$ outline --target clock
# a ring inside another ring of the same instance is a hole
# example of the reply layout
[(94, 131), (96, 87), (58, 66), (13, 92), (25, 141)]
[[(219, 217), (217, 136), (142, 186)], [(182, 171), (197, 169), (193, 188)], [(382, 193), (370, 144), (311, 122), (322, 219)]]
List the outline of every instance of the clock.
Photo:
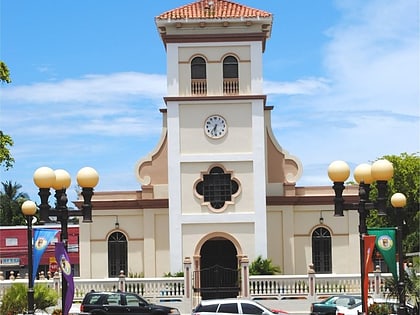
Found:
[(206, 135), (211, 138), (215, 139), (223, 137), (226, 134), (227, 130), (227, 125), (226, 121), (222, 116), (218, 115), (211, 115), (205, 120), (204, 129)]

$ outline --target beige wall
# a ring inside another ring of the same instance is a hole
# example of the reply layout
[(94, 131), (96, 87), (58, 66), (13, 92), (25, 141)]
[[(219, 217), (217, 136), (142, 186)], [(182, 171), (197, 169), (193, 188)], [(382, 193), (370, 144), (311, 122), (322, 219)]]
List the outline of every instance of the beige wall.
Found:
[[(180, 141), (181, 154), (213, 154), (231, 152), (239, 153), (252, 151), (252, 139), (251, 104), (242, 102), (225, 106), (224, 102), (202, 102), (198, 105), (190, 104), (181, 104), (179, 109), (180, 129), (179, 137)], [(226, 136), (216, 141), (208, 138), (204, 132), (204, 124), (207, 117), (214, 114), (218, 114), (224, 117), (227, 123), (229, 136)], [(243, 116), (238, 115), (237, 112), (241, 112)]]
[[(323, 226), (331, 232), (332, 238), (332, 272), (338, 274), (359, 272), (359, 241), (357, 229), (358, 223), (358, 216), (357, 211), (347, 211), (344, 217), (334, 217), (331, 206), (269, 206), (268, 211), (267, 225), (268, 243), (268, 258), (272, 259), (273, 263), (280, 266), (284, 274), (306, 274), (308, 266), (312, 261), (311, 236), (314, 229), (320, 226), (319, 219), (322, 210)], [(80, 265), (82, 278), (106, 278), (108, 273), (108, 262), (107, 239), (112, 232), (116, 231), (114, 226), (117, 212), (120, 225), (119, 231), (125, 234), (128, 240), (128, 270), (132, 273), (143, 273), (147, 277), (162, 276), (169, 271), (169, 218), (167, 209), (145, 209), (144, 211), (132, 210), (94, 211), (93, 224), (80, 224)], [(254, 226), (253, 222), (235, 223), (210, 223), (182, 224), (183, 257), (194, 255), (198, 245), (210, 235), (221, 233), (227, 233), (239, 243), (244, 255), (248, 255), (251, 261), (259, 254), (255, 252)], [(223, 216), (228, 221), (228, 213), (224, 212), (220, 214), (211, 214), (217, 217)]]

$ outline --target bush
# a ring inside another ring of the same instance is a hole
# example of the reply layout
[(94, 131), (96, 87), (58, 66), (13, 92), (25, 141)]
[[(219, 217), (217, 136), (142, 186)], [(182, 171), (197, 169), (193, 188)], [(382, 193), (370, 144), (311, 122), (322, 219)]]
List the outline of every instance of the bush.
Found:
[(250, 275), (272, 275), (279, 274), (281, 273), (281, 269), (279, 266), (273, 265), (271, 259), (263, 259), (261, 255), (260, 255), (251, 263), (249, 267), (249, 271)]
[(368, 308), (368, 314), (371, 315), (386, 315), (390, 314), (390, 310), (388, 305), (387, 304), (383, 304), (373, 303)]
[[(28, 287), (23, 283), (15, 283), (4, 293), (0, 309), (0, 315), (12, 315), (20, 313), (27, 311), (27, 293)], [(57, 292), (50, 288), (45, 285), (38, 284), (34, 286), (34, 299), (35, 309), (45, 311), (49, 307), (57, 305), (58, 296)]]

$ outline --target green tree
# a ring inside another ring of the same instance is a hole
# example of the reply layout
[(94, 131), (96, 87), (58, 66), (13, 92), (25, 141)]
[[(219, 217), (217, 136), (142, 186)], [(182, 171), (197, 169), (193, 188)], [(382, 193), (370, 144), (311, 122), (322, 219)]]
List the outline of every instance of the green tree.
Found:
[[(10, 152), (10, 147), (14, 144), (12, 139), (9, 135), (5, 134), (0, 130), (0, 165), (5, 167), (7, 171), (11, 166), (12, 168), (14, 161), (14, 160)], [(10, 74), (9, 70), (7, 66), (4, 62), (0, 60), (0, 81), (2, 82), (11, 83)]]
[(11, 82), (9, 69), (8, 68), (6, 64), (2, 61), (0, 61), (0, 81), (4, 82), (9, 83)]
[[(21, 314), (25, 311), (27, 311), (27, 286), (23, 283), (14, 283), (10, 288), (6, 290), (1, 301), (0, 314), (14, 315), (15, 314)], [(36, 284), (34, 287), (34, 298), (35, 310), (46, 311), (47, 308), (57, 305), (58, 297), (58, 293), (53, 289), (43, 284)]]
[(0, 165), (3, 166), (7, 170), (12, 167), (13, 167), (14, 161), (15, 161), (10, 152), (10, 147), (14, 144), (13, 140), (10, 135), (4, 134), (0, 129)]
[(272, 259), (263, 259), (261, 255), (260, 255), (251, 263), (249, 267), (249, 271), (250, 275), (273, 275), (281, 273), (281, 271), (280, 267), (273, 264), (271, 260)]
[[(397, 192), (403, 193), (407, 199), (407, 203), (402, 212), (404, 227), (403, 251), (406, 253), (413, 252), (419, 252), (420, 248), (419, 244), (420, 236), (419, 232), (420, 220), (420, 156), (417, 154), (411, 154), (403, 153), (399, 156), (393, 155), (387, 155), (382, 158), (389, 160), (394, 165), (394, 176), (388, 183), (388, 203), (386, 216), (379, 216), (376, 210), (370, 212), (367, 222), (368, 227), (392, 227), (397, 226), (397, 221), (396, 212), (390, 203), (391, 196)], [(377, 189), (375, 185), (372, 185), (371, 200), (375, 200), (377, 195)]]
[(21, 206), (23, 202), (29, 199), (29, 195), (18, 191), (23, 187), (15, 182), (13, 185), (11, 181), (1, 182), (3, 191), (0, 191), (0, 224), (4, 226), (9, 226), (20, 225), (25, 224), (25, 218), (22, 214), (21, 210)]

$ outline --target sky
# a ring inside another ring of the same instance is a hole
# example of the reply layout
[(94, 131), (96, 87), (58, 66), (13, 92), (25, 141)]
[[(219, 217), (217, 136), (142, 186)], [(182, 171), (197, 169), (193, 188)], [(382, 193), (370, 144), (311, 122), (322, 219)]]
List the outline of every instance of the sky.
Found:
[[(1, 182), (10, 181), (22, 185), (21, 192), (27, 192), (31, 199), (38, 202), (37, 189), (32, 179), (34, 171), (41, 166), (67, 170), (73, 178), (68, 199), (76, 200), (76, 171), (85, 166), (95, 167), (101, 177), (95, 191), (121, 191), (141, 189), (134, 172), (135, 164), (154, 149), (160, 137), (162, 124), (161, 108), (166, 108), (163, 99), (166, 92), (166, 53), (153, 19), (161, 13), (192, 2), (192, 0), (106, 0), (0, 0), (0, 58), (10, 68), (12, 83), (0, 85), (0, 129), (15, 140), (11, 152), (16, 162), (8, 172), (3, 167), (0, 172)], [(333, 160), (346, 160), (352, 168), (361, 163), (370, 163), (385, 155), (413, 154), (420, 151), (419, 42), (419, 5), (417, 0), (243, 0), (237, 2), (273, 13), (274, 19), (272, 33), (263, 56), (264, 91), (267, 96), (267, 106), (273, 106), (272, 127), (277, 140), (283, 148), (302, 162), (303, 173), (296, 186), (332, 185), (326, 173), (328, 166)]]

